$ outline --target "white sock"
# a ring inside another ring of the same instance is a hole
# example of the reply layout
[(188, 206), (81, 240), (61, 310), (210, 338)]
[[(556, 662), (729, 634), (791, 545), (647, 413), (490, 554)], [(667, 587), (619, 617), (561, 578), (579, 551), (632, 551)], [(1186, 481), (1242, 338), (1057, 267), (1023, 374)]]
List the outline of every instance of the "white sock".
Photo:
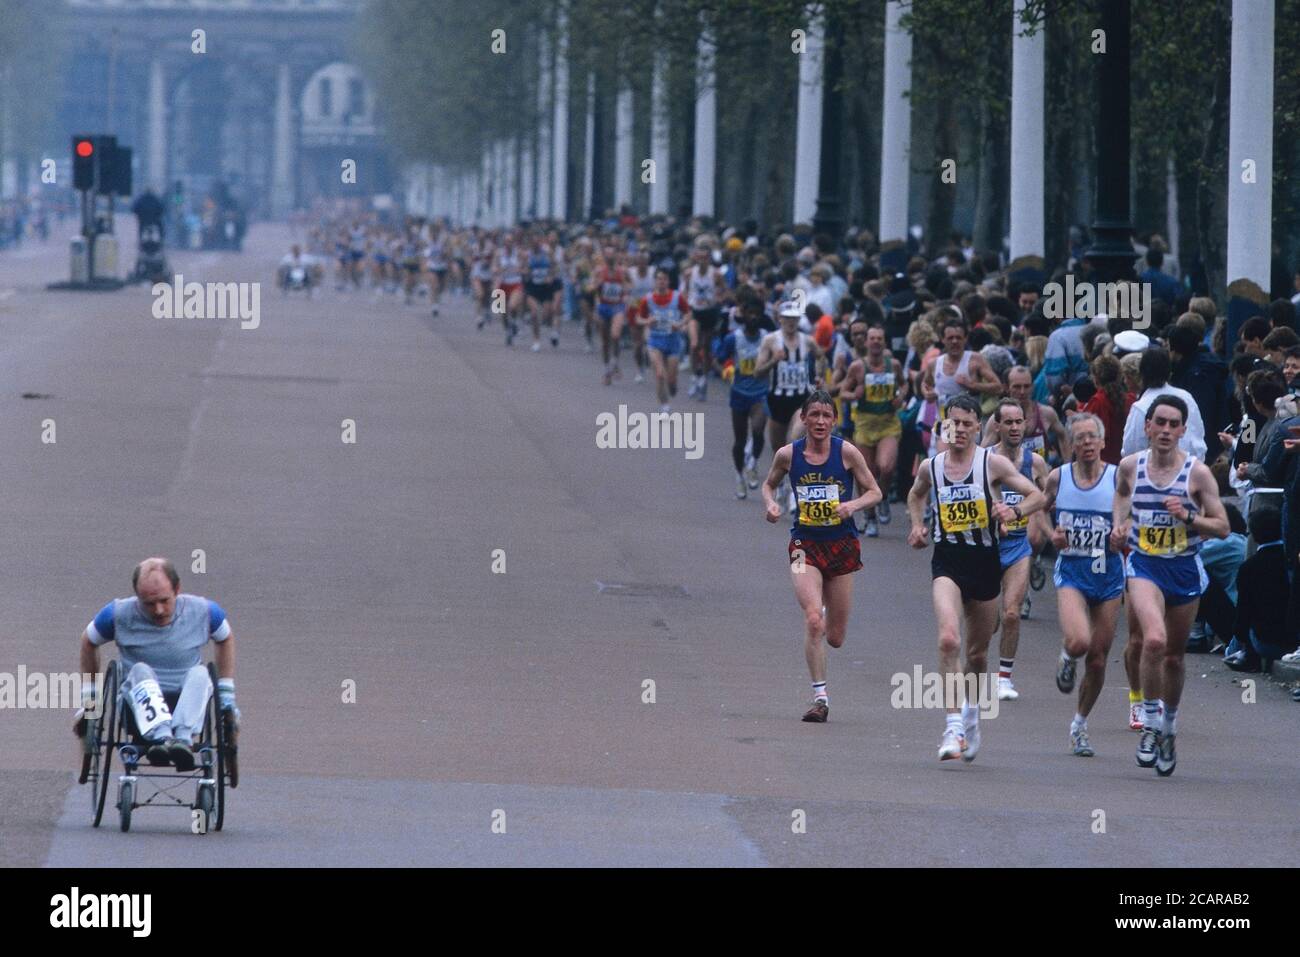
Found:
[(979, 714), (979, 708), (968, 701), (963, 704), (961, 715), (964, 724), (972, 724), (978, 722)]
[(1071, 724), (1071, 731), (1077, 731), (1086, 730), (1086, 717), (1076, 712)]
[(946, 727), (954, 730), (963, 731), (963, 720), (961, 715), (956, 713), (948, 713), (946, 719)]
[(1170, 736), (1176, 734), (1176, 727), (1177, 709), (1165, 706), (1162, 700), (1163, 717), (1162, 734), (1166, 736)]
[(829, 700), (827, 690), (827, 681), (818, 682), (814, 681), (812, 684), (814, 699), (826, 702), (828, 704)]

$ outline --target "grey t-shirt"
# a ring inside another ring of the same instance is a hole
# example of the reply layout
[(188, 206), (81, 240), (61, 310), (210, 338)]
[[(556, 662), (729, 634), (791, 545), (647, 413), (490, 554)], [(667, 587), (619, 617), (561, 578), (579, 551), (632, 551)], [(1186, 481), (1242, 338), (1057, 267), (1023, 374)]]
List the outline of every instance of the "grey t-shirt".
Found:
[(123, 670), (128, 671), (138, 661), (153, 667), (163, 691), (180, 691), (187, 670), (201, 662), (200, 652), (209, 639), (220, 642), (226, 640), (231, 630), (224, 611), (215, 603), (203, 597), (183, 593), (177, 596), (174, 616), (169, 624), (160, 628), (142, 611), (136, 596), (111, 601), (97, 614), (86, 630), (89, 641), (97, 646), (113, 641), (117, 641)]

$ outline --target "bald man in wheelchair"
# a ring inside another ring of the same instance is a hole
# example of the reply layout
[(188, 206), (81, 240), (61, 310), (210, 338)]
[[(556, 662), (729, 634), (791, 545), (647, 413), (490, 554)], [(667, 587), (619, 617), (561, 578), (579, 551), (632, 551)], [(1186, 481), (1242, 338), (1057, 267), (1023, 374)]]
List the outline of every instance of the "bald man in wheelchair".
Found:
[[(98, 647), (116, 641), (122, 669), (122, 692), (146, 748), (145, 759), (153, 766), (173, 766), (181, 772), (195, 768), (194, 739), (202, 730), (206, 709), (214, 690), (208, 670), (201, 661), (201, 653), (208, 640), (215, 642), (215, 661), (218, 677), (216, 690), (220, 710), (237, 727), (239, 713), (234, 699), (235, 640), (224, 611), (212, 600), (180, 592), (180, 580), (174, 565), (165, 558), (148, 558), (136, 566), (132, 578), (134, 596), (110, 601), (89, 624), (80, 638), (80, 660), (82, 674), (99, 674)], [(83, 709), (89, 714), (96, 709), (94, 683), (82, 686)]]

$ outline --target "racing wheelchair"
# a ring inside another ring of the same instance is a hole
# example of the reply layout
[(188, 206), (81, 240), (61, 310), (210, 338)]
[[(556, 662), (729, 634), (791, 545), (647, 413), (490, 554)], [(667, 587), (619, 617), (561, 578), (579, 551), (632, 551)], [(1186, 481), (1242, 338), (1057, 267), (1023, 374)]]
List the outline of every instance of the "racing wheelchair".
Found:
[[(132, 709), (121, 691), (122, 667), (118, 659), (108, 663), (98, 716), (83, 718), (83, 753), (79, 784), (90, 784), (92, 826), (99, 827), (105, 809), (115, 754), (123, 769), (117, 776), (117, 804), (121, 832), (129, 831), (134, 810), (146, 807), (183, 807), (192, 810), (192, 832), (202, 834), (223, 828), (226, 785), (233, 789), (238, 786), (237, 729), (233, 715), (219, 710), (215, 691), (209, 699), (199, 740), (194, 746), (195, 766), (192, 772), (160, 767), (156, 770), (143, 759), (148, 746), (138, 733)], [(192, 784), (197, 786), (193, 803), (175, 793)], [(175, 708), (178, 693), (164, 693), (169, 708)], [(214, 690), (218, 681), (214, 664), (207, 665)], [(137, 789), (143, 783), (153, 791), (144, 801)]]

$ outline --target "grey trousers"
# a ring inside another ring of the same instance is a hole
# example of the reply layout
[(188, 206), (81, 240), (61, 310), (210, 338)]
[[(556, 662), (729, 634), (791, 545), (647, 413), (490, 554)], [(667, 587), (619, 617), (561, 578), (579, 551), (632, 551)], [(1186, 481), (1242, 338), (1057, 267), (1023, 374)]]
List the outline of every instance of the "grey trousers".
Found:
[[(198, 664), (187, 671), (181, 688), (180, 695), (170, 721), (163, 721), (148, 734), (148, 740), (160, 740), (167, 737), (175, 737), (189, 743), (202, 728), (206, 709), (213, 691), (211, 680), (206, 665)], [(128, 694), (134, 685), (149, 679), (157, 680), (155, 672), (148, 664), (136, 663), (127, 674), (122, 685), (122, 694), (127, 696), (128, 707), (135, 707)], [(143, 724), (142, 717), (137, 715), (137, 724)]]

